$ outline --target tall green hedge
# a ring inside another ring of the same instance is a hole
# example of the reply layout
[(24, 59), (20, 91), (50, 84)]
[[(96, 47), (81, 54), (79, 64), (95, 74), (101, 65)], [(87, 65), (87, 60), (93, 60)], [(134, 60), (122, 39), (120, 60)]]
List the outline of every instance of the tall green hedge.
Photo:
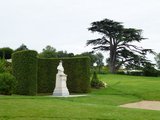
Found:
[(16, 78), (18, 82), (17, 88), (16, 91), (17, 94), (26, 95), (36, 95), (37, 91), (37, 52), (35, 51), (30, 50), (26, 50), (26, 51), (15, 52), (12, 56), (13, 74)]
[(53, 92), (55, 85), (56, 75), (57, 71), (57, 67), (59, 63), (60, 59), (61, 60), (63, 61), (64, 73), (67, 74), (67, 86), (69, 90), (70, 93), (85, 93), (90, 91), (90, 72), (89, 74), (90, 68), (89, 70), (90, 63), (90, 59), (87, 57), (81, 57), (77, 58), (72, 58), (54, 59), (38, 59), (38, 92), (41, 93), (49, 93)]
[(37, 79), (38, 93), (49, 93), (53, 92), (54, 84), (55, 86), (56, 72), (57, 74), (56, 68), (58, 65), (58, 60), (56, 59), (40, 59), (39, 57), (38, 62), (38, 74)]

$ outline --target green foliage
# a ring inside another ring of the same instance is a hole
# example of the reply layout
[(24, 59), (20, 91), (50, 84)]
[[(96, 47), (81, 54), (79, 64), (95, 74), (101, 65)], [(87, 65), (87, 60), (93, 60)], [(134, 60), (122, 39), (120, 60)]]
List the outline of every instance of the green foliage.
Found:
[(145, 75), (143, 74), (145, 73), (141, 70), (130, 70), (126, 71), (122, 70), (120, 72), (120, 70), (116, 72), (116, 74), (127, 75), (141, 76)]
[(129, 75), (142, 76), (144, 75), (143, 71), (131, 71), (126, 73), (128, 74)]
[(159, 77), (160, 75), (160, 70), (157, 70), (157, 73)]
[(157, 77), (158, 76), (158, 72), (154, 67), (152, 64), (148, 63), (145, 65), (144, 66), (143, 70), (144, 76), (153, 76)]
[(107, 65), (102, 67), (102, 72), (105, 73), (109, 73), (109, 66)]
[(157, 64), (158, 69), (160, 69), (160, 53), (158, 53), (157, 55), (156, 53), (155, 60)]
[(88, 57), (81, 57), (77, 58), (71, 58), (53, 59), (38, 59), (38, 92), (41, 93), (49, 93), (53, 92), (55, 85), (56, 75), (57, 71), (57, 67), (59, 63), (60, 59), (61, 60), (63, 61), (64, 73), (67, 74), (67, 86), (69, 90), (69, 92), (74, 93), (82, 93), (89, 92), (90, 90), (90, 65), (90, 61)]
[(0, 94), (7, 95), (11, 95), (13, 92), (16, 86), (17, 82), (14, 76), (8, 73), (4, 73), (0, 74)]
[(67, 53), (67, 51), (58, 51), (57, 53), (56, 51), (57, 57), (58, 58), (70, 57), (74, 57), (74, 54), (72, 53)]
[(6, 72), (11, 73), (12, 73), (12, 64), (4, 59), (0, 59), (0, 73)]
[(98, 69), (98, 73), (102, 73), (102, 68), (104, 65), (103, 61), (104, 57), (102, 53), (99, 52), (95, 54), (96, 58), (96, 62)]
[(27, 50), (23, 51), (15, 52), (12, 57), (13, 70), (13, 74), (16, 78), (18, 82), (17, 88), (16, 91), (17, 94), (28, 95), (36, 95), (37, 91), (37, 52), (35, 51), (30, 50)]
[(147, 60), (145, 56), (148, 54), (146, 53), (152, 53), (154, 52), (150, 49), (143, 49), (142, 47), (138, 47), (138, 46), (131, 43), (136, 42), (140, 42), (146, 38), (143, 38), (141, 34), (142, 30), (137, 29), (133, 28), (124, 28), (123, 24), (121, 22), (117, 22), (112, 20), (106, 19), (103, 20), (94, 22), (91, 23), (91, 27), (87, 29), (94, 33), (95, 32), (99, 33), (103, 36), (101, 38), (90, 40), (87, 41), (87, 45), (94, 45), (93, 50), (99, 50), (107, 52), (109, 52), (109, 63), (110, 71), (111, 73), (115, 73), (122, 65), (127, 66), (139, 66), (144, 62)]
[(97, 76), (97, 74), (94, 70), (93, 75), (91, 82), (91, 87), (94, 88), (98, 89), (106, 87), (105, 83), (99, 80)]
[(80, 57), (86, 56), (90, 58), (90, 66), (93, 67), (93, 65), (97, 60), (97, 58), (95, 54), (93, 53), (95, 52), (84, 52), (78, 55), (75, 56)]
[(47, 46), (43, 49), (43, 51), (37, 56), (40, 58), (59, 58), (70, 57), (74, 57), (74, 54), (72, 53), (67, 53), (67, 51), (55, 51), (57, 50), (53, 47), (49, 45)]
[(17, 48), (14, 52), (16, 52), (25, 50), (29, 50), (26, 45), (22, 44), (21, 46)]
[(11, 73), (12, 75), (12, 63), (7, 61), (5, 61), (5, 65), (4, 68), (5, 72)]
[(56, 58), (57, 57), (56, 50), (56, 49), (49, 45), (47, 46), (45, 46), (47, 47), (43, 49), (42, 53), (39, 54), (39, 57), (42, 58)]
[(12, 49), (8, 47), (3, 47), (5, 48), (0, 48), (0, 58), (2, 59), (3, 58), (7, 59), (11, 59), (11, 54), (12, 56), (13, 50)]
[(4, 59), (0, 59), (0, 73), (6, 72), (5, 71), (5, 60)]
[(55, 85), (56, 76), (57, 72), (57, 67), (59, 63), (59, 59), (38, 59), (38, 64), (37, 83), (38, 86), (37, 87), (38, 93), (49, 93), (53, 92)]

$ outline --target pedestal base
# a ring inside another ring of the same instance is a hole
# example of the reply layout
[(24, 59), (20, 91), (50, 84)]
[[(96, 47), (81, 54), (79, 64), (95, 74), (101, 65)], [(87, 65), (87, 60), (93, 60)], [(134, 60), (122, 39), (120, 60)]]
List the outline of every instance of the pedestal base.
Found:
[(58, 89), (55, 89), (53, 93), (54, 96), (69, 96), (69, 93), (67, 88), (62, 89), (62, 88)]

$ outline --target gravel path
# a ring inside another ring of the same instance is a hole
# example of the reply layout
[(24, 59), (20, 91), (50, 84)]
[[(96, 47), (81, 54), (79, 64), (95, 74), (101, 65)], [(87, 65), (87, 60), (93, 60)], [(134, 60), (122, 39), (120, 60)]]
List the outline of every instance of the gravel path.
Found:
[(144, 109), (153, 110), (160, 110), (160, 101), (139, 101), (141, 102), (130, 103), (122, 105), (119, 106), (121, 107), (134, 108)]

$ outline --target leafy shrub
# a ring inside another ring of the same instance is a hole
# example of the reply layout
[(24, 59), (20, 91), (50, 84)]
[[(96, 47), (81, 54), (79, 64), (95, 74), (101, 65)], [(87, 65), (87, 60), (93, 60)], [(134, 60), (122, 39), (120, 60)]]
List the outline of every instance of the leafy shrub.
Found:
[(117, 71), (116, 74), (122, 74), (120, 75), (128, 74), (123, 71)]
[(0, 59), (0, 73), (6, 72), (5, 71), (5, 60), (4, 59)]
[(124, 70), (120, 70), (122, 71), (118, 71), (117, 74), (126, 75), (140, 76), (143, 76), (143, 71), (141, 70), (126, 70), (128, 71)]
[(17, 48), (14, 52), (22, 51), (27, 50), (29, 50), (26, 45), (22, 44), (23, 45), (19, 45), (21, 46)]
[(12, 56), (13, 50), (11, 48), (7, 47), (3, 48), (0, 48), (0, 58), (11, 59), (11, 54)]
[(12, 75), (12, 63), (7, 61), (5, 61), (5, 65), (4, 68), (5, 72), (11, 73)]
[(157, 77), (158, 75), (158, 71), (154, 68), (152, 64), (146, 64), (143, 69), (144, 76), (150, 76)]
[(94, 88), (98, 89), (101, 88), (106, 87), (106, 83), (103, 82), (98, 79), (97, 74), (94, 70), (93, 76), (91, 82), (91, 87)]
[(159, 77), (160, 75), (160, 70), (157, 70), (157, 73)]
[(137, 76), (143, 76), (143, 71), (130, 71), (132, 72), (128, 72), (127, 74)]
[(98, 74), (108, 74), (109, 72), (109, 67), (107, 66), (102, 66), (102, 67), (101, 71), (97, 71)]
[(0, 94), (9, 95), (11, 95), (13, 93), (13, 89), (14, 90), (17, 83), (17, 82), (14, 76), (8, 73), (4, 73), (0, 74)]
[(4, 59), (0, 59), (0, 73), (6, 72), (11, 73), (12, 73), (12, 64)]
[(36, 51), (28, 50), (23, 50), (25, 51), (20, 51), (13, 53), (12, 58), (13, 75), (15, 76), (18, 82), (17, 89), (16, 87), (16, 92), (17, 94), (26, 95), (36, 95), (37, 93), (37, 53)]

